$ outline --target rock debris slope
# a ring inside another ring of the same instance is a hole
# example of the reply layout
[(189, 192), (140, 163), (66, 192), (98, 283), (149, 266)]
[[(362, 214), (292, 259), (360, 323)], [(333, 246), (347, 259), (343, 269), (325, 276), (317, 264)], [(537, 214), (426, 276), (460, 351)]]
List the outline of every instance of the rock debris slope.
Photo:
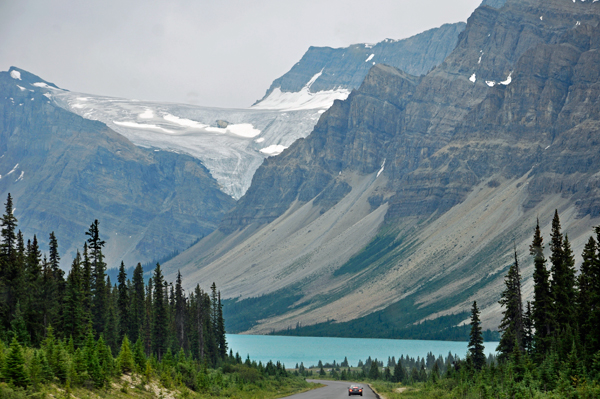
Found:
[(216, 281), (236, 312), (250, 321), (232, 319), (231, 330), (261, 332), (285, 329), (299, 325), (310, 326), (312, 333), (349, 334), (353, 329), (343, 323), (360, 317), (366, 335), (379, 335), (402, 330), (428, 319), (438, 319), (440, 328), (461, 323), (474, 299), (483, 306), (484, 328), (496, 328), (501, 315), (497, 303), (514, 244), (523, 261), (526, 297), (532, 298), (531, 263), (526, 253), (538, 215), (547, 238), (552, 211), (557, 208), (577, 254), (600, 216), (599, 193), (600, 158), (598, 136), (600, 88), (600, 2), (561, 0), (509, 0), (504, 4), (483, 5), (473, 13), (453, 52), (426, 76), (418, 77), (388, 66), (374, 65), (361, 86), (344, 101), (338, 101), (322, 116), (311, 135), (294, 143), (279, 156), (267, 159), (259, 168), (248, 191), (222, 220), (219, 230), (167, 264), (171, 274), (180, 268), (190, 283)]

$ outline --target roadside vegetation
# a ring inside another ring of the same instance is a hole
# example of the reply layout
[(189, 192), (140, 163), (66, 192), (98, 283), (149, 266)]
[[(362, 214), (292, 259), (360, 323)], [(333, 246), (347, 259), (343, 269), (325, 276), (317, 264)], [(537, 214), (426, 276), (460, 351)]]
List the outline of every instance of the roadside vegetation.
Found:
[(165, 282), (159, 263), (150, 278), (146, 279), (141, 264), (136, 265), (131, 281), (122, 262), (118, 276), (118, 284), (113, 285), (107, 276), (98, 221), (94, 221), (87, 232), (83, 248), (74, 258), (66, 278), (59, 265), (60, 257), (55, 236), (49, 233), (49, 255), (41, 254), (36, 236), (26, 242), (14, 218), (12, 200), (9, 193), (4, 214), (1, 219), (0, 268), (0, 399), (43, 398), (146, 398), (183, 399), (199, 397), (228, 398), (277, 398), (309, 389), (314, 386), (290, 374), (280, 362), (257, 363), (234, 354), (227, 346), (220, 294), (213, 282), (209, 292), (205, 292), (198, 286), (186, 296), (179, 274), (175, 284)]

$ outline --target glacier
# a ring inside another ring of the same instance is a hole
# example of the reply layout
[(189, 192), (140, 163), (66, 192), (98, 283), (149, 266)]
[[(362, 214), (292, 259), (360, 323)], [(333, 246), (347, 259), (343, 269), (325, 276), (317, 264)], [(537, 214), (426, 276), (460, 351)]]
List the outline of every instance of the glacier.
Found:
[(186, 104), (151, 102), (71, 92), (40, 84), (37, 88), (47, 91), (47, 97), (57, 105), (84, 118), (102, 122), (138, 146), (188, 154), (201, 160), (219, 184), (222, 191), (237, 200), (242, 197), (249, 187), (254, 174), (265, 158), (277, 155), (297, 140), (308, 136), (325, 110), (329, 108), (335, 99), (345, 99), (350, 91), (341, 90), (311, 93), (309, 84), (300, 93), (285, 93), (287, 98), (270, 99), (245, 109), (232, 109), (205, 107)]

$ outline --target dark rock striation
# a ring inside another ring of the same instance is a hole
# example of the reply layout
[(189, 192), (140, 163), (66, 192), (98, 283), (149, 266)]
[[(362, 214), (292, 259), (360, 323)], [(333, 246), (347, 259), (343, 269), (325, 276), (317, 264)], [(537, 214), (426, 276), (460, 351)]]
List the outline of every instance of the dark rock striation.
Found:
[(107, 241), (106, 253), (110, 268), (123, 258), (130, 265), (134, 262), (148, 262), (165, 256), (176, 250), (183, 250), (196, 240), (214, 230), (222, 216), (235, 202), (219, 190), (218, 185), (200, 161), (186, 155), (137, 147), (102, 123), (88, 120), (56, 106), (48, 99), (52, 92), (45, 87), (57, 87), (21, 69), (12, 67), (9, 71), (0, 73), (0, 193), (4, 200), (9, 192), (13, 195), (19, 226), (27, 239), (37, 235), (42, 245), (46, 244), (48, 234), (54, 230), (65, 262), (69, 262), (76, 248), (81, 248), (86, 238), (84, 234), (94, 219), (99, 219), (102, 237)]

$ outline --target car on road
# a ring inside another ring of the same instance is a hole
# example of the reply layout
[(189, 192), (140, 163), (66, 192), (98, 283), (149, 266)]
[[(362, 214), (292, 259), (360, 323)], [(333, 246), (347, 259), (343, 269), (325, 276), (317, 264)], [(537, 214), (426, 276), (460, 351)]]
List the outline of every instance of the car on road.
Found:
[(354, 395), (358, 395), (363, 396), (363, 387), (361, 386), (355, 385), (351, 385), (348, 389), (348, 394), (349, 396)]

